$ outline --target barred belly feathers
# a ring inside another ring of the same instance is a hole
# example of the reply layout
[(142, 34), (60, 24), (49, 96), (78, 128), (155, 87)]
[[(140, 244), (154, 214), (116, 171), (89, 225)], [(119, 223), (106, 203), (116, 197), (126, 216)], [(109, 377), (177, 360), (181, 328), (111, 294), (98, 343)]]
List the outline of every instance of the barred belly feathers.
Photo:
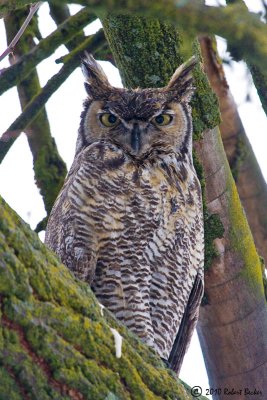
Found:
[(193, 91), (191, 71), (196, 62), (193, 58), (178, 68), (166, 87), (154, 89), (124, 89), (111, 87), (102, 69), (90, 54), (81, 63), (86, 80), (85, 86), (88, 96), (84, 104), (74, 160), (64, 185), (55, 203), (48, 222), (45, 241), (77, 277), (89, 283), (101, 303), (114, 313), (116, 317), (167, 361), (171, 368), (178, 372), (198, 317), (198, 312), (203, 292), (203, 266), (204, 250), (201, 190), (192, 161), (192, 131), (191, 110), (189, 104)]

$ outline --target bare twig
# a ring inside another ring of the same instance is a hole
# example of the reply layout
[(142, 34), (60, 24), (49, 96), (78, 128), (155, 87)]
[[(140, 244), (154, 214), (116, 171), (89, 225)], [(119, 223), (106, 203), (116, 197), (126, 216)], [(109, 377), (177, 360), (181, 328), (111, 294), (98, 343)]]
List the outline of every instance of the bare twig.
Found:
[(32, 18), (37, 11), (40, 7), (43, 2), (39, 2), (35, 4), (33, 4), (30, 8), (30, 10), (28, 15), (18, 32), (15, 36), (11, 42), (8, 46), (6, 50), (0, 55), (0, 61), (6, 57), (9, 54), (13, 52), (14, 48), (26, 29)]

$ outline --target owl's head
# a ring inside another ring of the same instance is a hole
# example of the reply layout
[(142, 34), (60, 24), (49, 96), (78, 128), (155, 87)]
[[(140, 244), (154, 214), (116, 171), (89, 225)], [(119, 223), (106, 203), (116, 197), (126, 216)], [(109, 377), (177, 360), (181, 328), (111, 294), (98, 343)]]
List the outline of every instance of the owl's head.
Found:
[(195, 57), (191, 59), (176, 70), (167, 86), (161, 88), (139, 89), (132, 89), (116, 88), (111, 86), (103, 70), (91, 55), (87, 55), (82, 64), (82, 69), (86, 80), (85, 87), (88, 97), (84, 104), (84, 110), (81, 116), (81, 122), (76, 150), (76, 154), (89, 144), (96, 141), (105, 140), (120, 147), (133, 158), (141, 159), (154, 152), (191, 152), (192, 140), (192, 133), (191, 110), (189, 104), (193, 92), (192, 77), (191, 72), (196, 63)]

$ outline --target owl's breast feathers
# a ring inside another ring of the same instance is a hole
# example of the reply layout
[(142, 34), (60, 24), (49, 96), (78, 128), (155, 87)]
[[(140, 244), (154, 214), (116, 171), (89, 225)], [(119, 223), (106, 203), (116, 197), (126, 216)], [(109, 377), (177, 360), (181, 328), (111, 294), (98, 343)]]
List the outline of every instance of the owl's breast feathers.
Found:
[[(101, 303), (105, 305), (134, 332), (157, 351), (164, 358), (168, 358), (176, 338), (185, 310), (188, 310), (188, 300), (197, 279), (203, 282), (203, 224), (200, 186), (191, 162), (186, 157), (181, 161), (175, 153), (159, 155), (137, 162), (126, 154), (121, 149), (110, 144), (98, 142), (86, 147), (75, 159), (73, 165), (51, 214), (47, 229), (46, 242), (76, 275), (90, 283)], [(189, 308), (191, 331), (194, 326), (203, 289), (202, 284), (199, 296), (192, 303)]]

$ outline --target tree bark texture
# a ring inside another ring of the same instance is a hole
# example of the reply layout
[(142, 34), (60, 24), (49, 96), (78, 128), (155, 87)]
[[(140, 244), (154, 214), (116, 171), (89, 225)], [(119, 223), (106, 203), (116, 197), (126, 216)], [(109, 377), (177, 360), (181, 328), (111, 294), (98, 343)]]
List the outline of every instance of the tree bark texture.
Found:
[[(111, 313), (104, 309), (103, 314), (100, 306), (88, 285), (75, 279), (68, 269), (60, 263), (56, 256), (43, 245), (37, 236), (0, 197), (0, 400), (155, 400), (192, 400), (192, 396), (188, 394), (182, 384), (178, 383), (171, 371), (167, 370), (158, 356), (112, 317)], [(116, 358), (114, 338), (111, 327), (117, 330), (123, 338), (121, 358)]]
[(237, 107), (228, 86), (223, 69), (222, 63), (217, 53), (215, 39), (203, 35), (200, 39), (201, 49), (204, 61), (205, 72), (207, 73), (210, 83), (219, 100), (222, 121), (220, 128), (224, 147), (233, 176), (235, 180), (240, 198), (246, 214), (255, 243), (260, 255), (267, 261), (267, 212), (266, 208), (267, 200), (267, 186), (245, 131), (238, 113)]
[[(51, 3), (53, 4), (49, 4), (50, 14), (56, 24), (59, 26), (71, 17), (71, 16), (68, 5), (66, 4), (55, 4)], [(75, 36), (65, 44), (68, 50), (70, 51), (74, 49), (79, 46), (79, 45), (85, 38), (83, 31), (79, 31), (81, 32), (77, 32)], [(93, 21), (96, 17), (94, 15), (90, 16), (89, 14), (88, 19), (88, 23), (89, 25), (89, 21)]]
[(204, 132), (202, 140), (195, 143), (197, 153), (203, 166), (206, 185), (206, 200), (208, 211), (213, 214), (217, 214), (224, 227), (224, 234), (222, 238), (215, 239), (217, 254), (205, 275), (205, 305), (201, 306), (198, 328), (198, 332), (209, 378), (210, 388), (222, 388), (222, 393), (214, 395), (214, 399), (224, 399), (229, 398), (226, 392), (234, 388), (235, 393), (230, 398), (242, 400), (248, 398), (245, 394), (245, 387), (252, 391), (257, 390), (262, 393), (256, 397), (264, 399), (267, 391), (266, 365), (267, 361), (267, 307), (262, 278), (262, 266), (253, 241), (239, 198), (224, 151), (219, 130), (215, 129)]
[[(218, 118), (207, 118), (207, 115), (216, 115), (217, 107), (210, 88), (204, 79), (200, 70), (195, 75), (196, 95), (192, 102), (193, 106), (194, 127), (196, 132), (195, 149), (203, 169), (196, 158), (196, 165), (204, 190), (204, 211), (211, 223), (205, 225), (205, 246), (212, 249), (204, 262), (208, 267), (205, 280), (206, 287), (205, 304), (201, 308), (198, 330), (207, 367), (211, 387), (231, 388), (227, 385), (237, 389), (248, 387), (252, 388), (257, 387), (263, 394), (267, 392), (267, 381), (263, 374), (266, 369), (267, 329), (267, 311), (264, 293), (261, 264), (244, 214), (222, 145), (219, 130), (215, 127), (219, 122)], [(151, 85), (148, 81), (146, 72), (149, 67), (149, 76), (162, 76), (159, 63), (153, 52), (139, 51), (139, 29), (143, 38), (141, 50), (147, 47), (146, 37), (151, 40), (148, 25), (154, 23), (152, 49), (157, 41), (162, 44), (162, 36), (167, 27), (160, 24), (156, 27), (155, 22), (136, 17), (113, 17), (103, 20), (104, 30), (127, 86), (140, 87)], [(174, 70), (181, 58), (178, 54), (169, 53), (167, 62)], [(140, 64), (140, 58), (144, 69), (143, 75), (134, 74)], [(226, 398), (223, 393), (214, 398), (222, 399)], [(130, 58), (127, 47), (129, 42), (131, 50)], [(245, 398), (238, 395), (230, 398), (240, 399)], [(205, 131), (202, 136), (199, 131), (200, 127)], [(179, 43), (183, 36), (179, 35)], [(162, 84), (167, 83), (163, 79)]]

